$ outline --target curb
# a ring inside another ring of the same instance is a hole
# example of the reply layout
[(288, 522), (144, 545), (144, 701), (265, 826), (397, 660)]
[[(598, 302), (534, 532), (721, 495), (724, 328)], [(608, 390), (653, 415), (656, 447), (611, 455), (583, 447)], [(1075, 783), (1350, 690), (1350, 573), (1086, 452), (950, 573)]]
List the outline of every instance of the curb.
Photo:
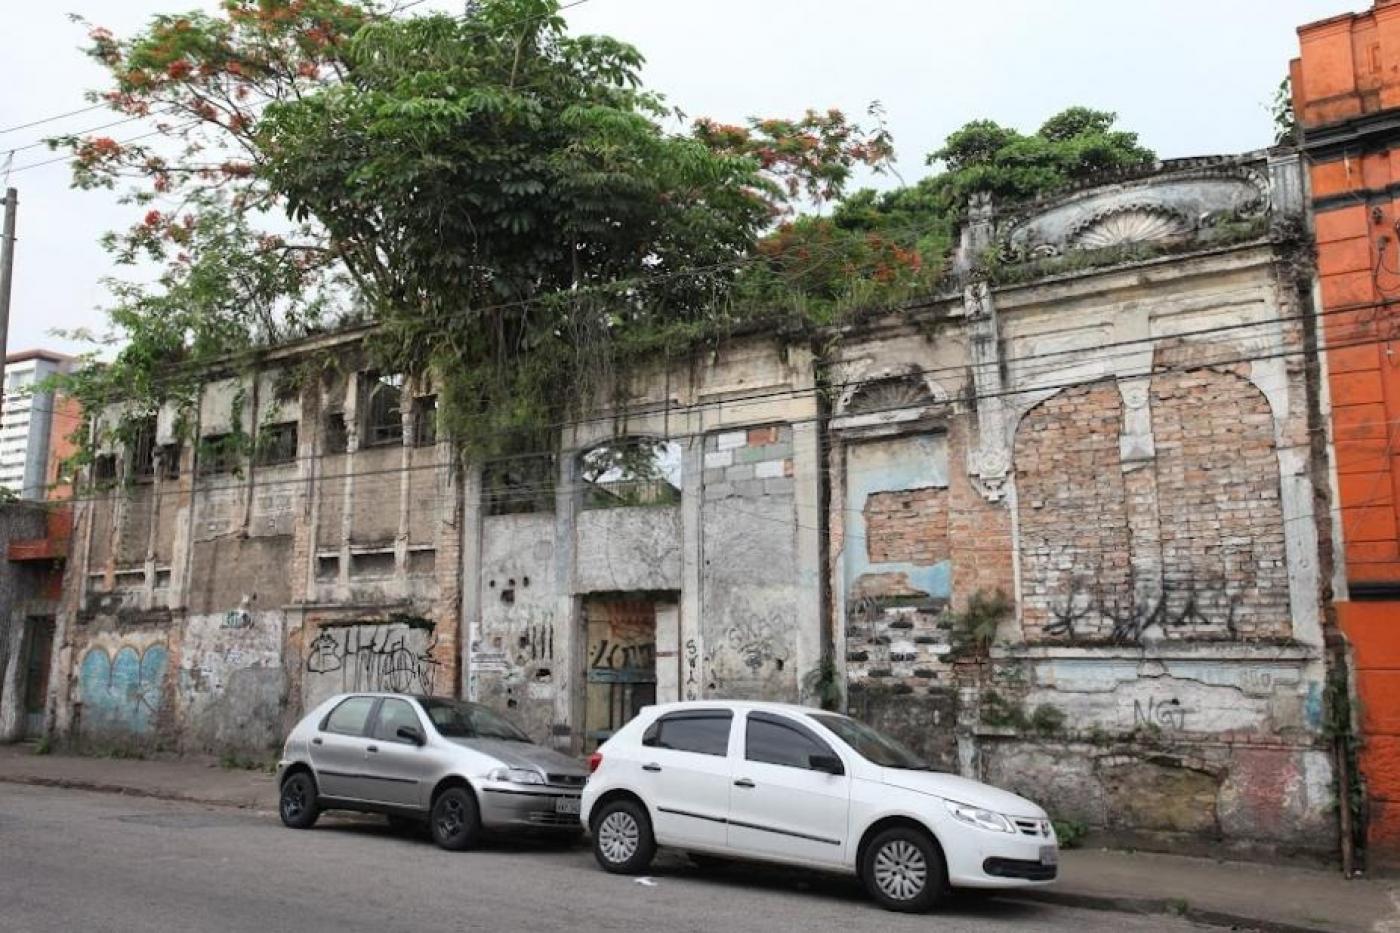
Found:
[(998, 892), (998, 896), (1014, 900), (1032, 901), (1076, 908), (1143, 915), (1161, 915), (1175, 917), (1199, 924), (1238, 930), (1260, 931), (1260, 933), (1337, 933), (1337, 929), (1300, 925), (1193, 906), (1180, 900), (1130, 897), (1069, 891), (1033, 890)]
[(180, 793), (78, 779), (44, 777), (33, 775), (0, 775), (0, 783), (61, 788), (151, 799), (157, 799), (270, 813), (275, 812), (275, 808), (270, 808), (256, 801), (239, 801), (226, 798), (210, 798)]

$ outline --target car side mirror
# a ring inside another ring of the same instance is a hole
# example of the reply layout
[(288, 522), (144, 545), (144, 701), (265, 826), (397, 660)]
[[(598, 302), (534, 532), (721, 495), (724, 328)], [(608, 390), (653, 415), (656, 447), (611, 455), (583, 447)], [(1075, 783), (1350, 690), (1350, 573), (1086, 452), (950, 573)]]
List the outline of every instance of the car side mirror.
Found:
[(840, 758), (834, 755), (824, 754), (811, 754), (808, 763), (811, 770), (823, 772), (833, 775), (841, 775), (845, 773), (843, 764)]
[(426, 743), (425, 737), (418, 727), (408, 726), (400, 726), (396, 732), (397, 738), (407, 741), (420, 746)]

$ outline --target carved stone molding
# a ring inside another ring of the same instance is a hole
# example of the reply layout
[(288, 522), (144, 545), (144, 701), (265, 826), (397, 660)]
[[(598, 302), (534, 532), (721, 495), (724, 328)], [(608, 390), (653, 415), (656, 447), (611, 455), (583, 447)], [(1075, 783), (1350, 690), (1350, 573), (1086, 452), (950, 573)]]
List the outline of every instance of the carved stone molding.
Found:
[(971, 453), (969, 458), (970, 478), (974, 487), (987, 501), (995, 503), (1003, 501), (1007, 493), (1007, 487), (1011, 473), (1011, 454), (1005, 445), (992, 445), (979, 447)]
[(1249, 220), (1269, 212), (1272, 199), (1269, 176), (1250, 164), (1208, 164), (1166, 165), (1154, 174), (1144, 174), (1116, 184), (1075, 191), (1056, 199), (1041, 201), (1000, 223), (996, 238), (998, 259), (1006, 264), (1056, 257), (1072, 251), (1098, 249), (1206, 235), (1210, 229), (1227, 220)]
[(1176, 211), (1161, 205), (1143, 203), (1103, 212), (1083, 221), (1072, 230), (1069, 236), (1070, 247), (1080, 249), (1096, 249), (1177, 238), (1191, 232), (1192, 222)]

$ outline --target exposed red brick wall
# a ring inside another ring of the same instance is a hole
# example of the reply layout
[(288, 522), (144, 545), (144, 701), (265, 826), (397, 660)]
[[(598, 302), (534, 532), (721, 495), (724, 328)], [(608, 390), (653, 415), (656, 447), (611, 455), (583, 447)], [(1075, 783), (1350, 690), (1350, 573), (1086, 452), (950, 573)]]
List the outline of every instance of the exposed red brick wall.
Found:
[(948, 490), (931, 487), (919, 489), (873, 493), (867, 497), (864, 509), (868, 558), (873, 563), (905, 562), (921, 565), (929, 565), (948, 559)]
[(950, 423), (948, 438), (949, 463), (956, 466), (949, 471), (949, 499), (948, 534), (952, 565), (953, 602), (956, 609), (964, 607), (971, 596), (977, 592), (1001, 590), (1009, 596), (1015, 593), (1014, 550), (1011, 527), (1011, 513), (1005, 501), (990, 502), (975, 488), (966, 469), (958, 466), (967, 463), (966, 449), (969, 426), (967, 419), (957, 418)]
[[(1019, 507), (1023, 626), (1028, 640), (1065, 634), (1055, 626), (1056, 615), (1077, 610), (1089, 601), (1091, 590), (1097, 599), (1115, 606), (1131, 602), (1130, 544), (1120, 452), (1122, 399), (1115, 382), (1082, 385), (1062, 392), (1040, 404), (1023, 418), (1016, 437), (1015, 462)], [(1088, 637), (1109, 634), (1096, 618), (1084, 618), (1074, 633)]]
[(1266, 397), (1240, 374), (1202, 369), (1156, 376), (1152, 381), (1152, 417), (1156, 451), (1155, 465), (1162, 560), (1162, 581), (1170, 614), (1181, 619), (1172, 628), (1215, 629), (1224, 635), (1285, 637), (1291, 630), (1288, 585), (1278, 460), (1273, 438), (1273, 421)]

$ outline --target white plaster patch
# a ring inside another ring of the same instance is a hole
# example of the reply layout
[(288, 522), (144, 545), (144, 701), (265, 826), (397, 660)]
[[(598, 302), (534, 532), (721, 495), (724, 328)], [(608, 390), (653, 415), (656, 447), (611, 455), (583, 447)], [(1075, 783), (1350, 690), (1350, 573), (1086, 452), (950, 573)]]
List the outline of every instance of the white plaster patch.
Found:
[(724, 450), (706, 453), (704, 459), (704, 465), (705, 469), (722, 468), (728, 467), (733, 464), (733, 454), (732, 450)]
[(736, 431), (732, 432), (727, 432), (717, 435), (717, 446), (720, 451), (732, 450), (736, 448), (742, 447), (747, 444), (747, 431)]
[(784, 466), (784, 461), (780, 460), (758, 462), (755, 466), (755, 474), (756, 478), (764, 479), (771, 478), (780, 478), (785, 475)]

